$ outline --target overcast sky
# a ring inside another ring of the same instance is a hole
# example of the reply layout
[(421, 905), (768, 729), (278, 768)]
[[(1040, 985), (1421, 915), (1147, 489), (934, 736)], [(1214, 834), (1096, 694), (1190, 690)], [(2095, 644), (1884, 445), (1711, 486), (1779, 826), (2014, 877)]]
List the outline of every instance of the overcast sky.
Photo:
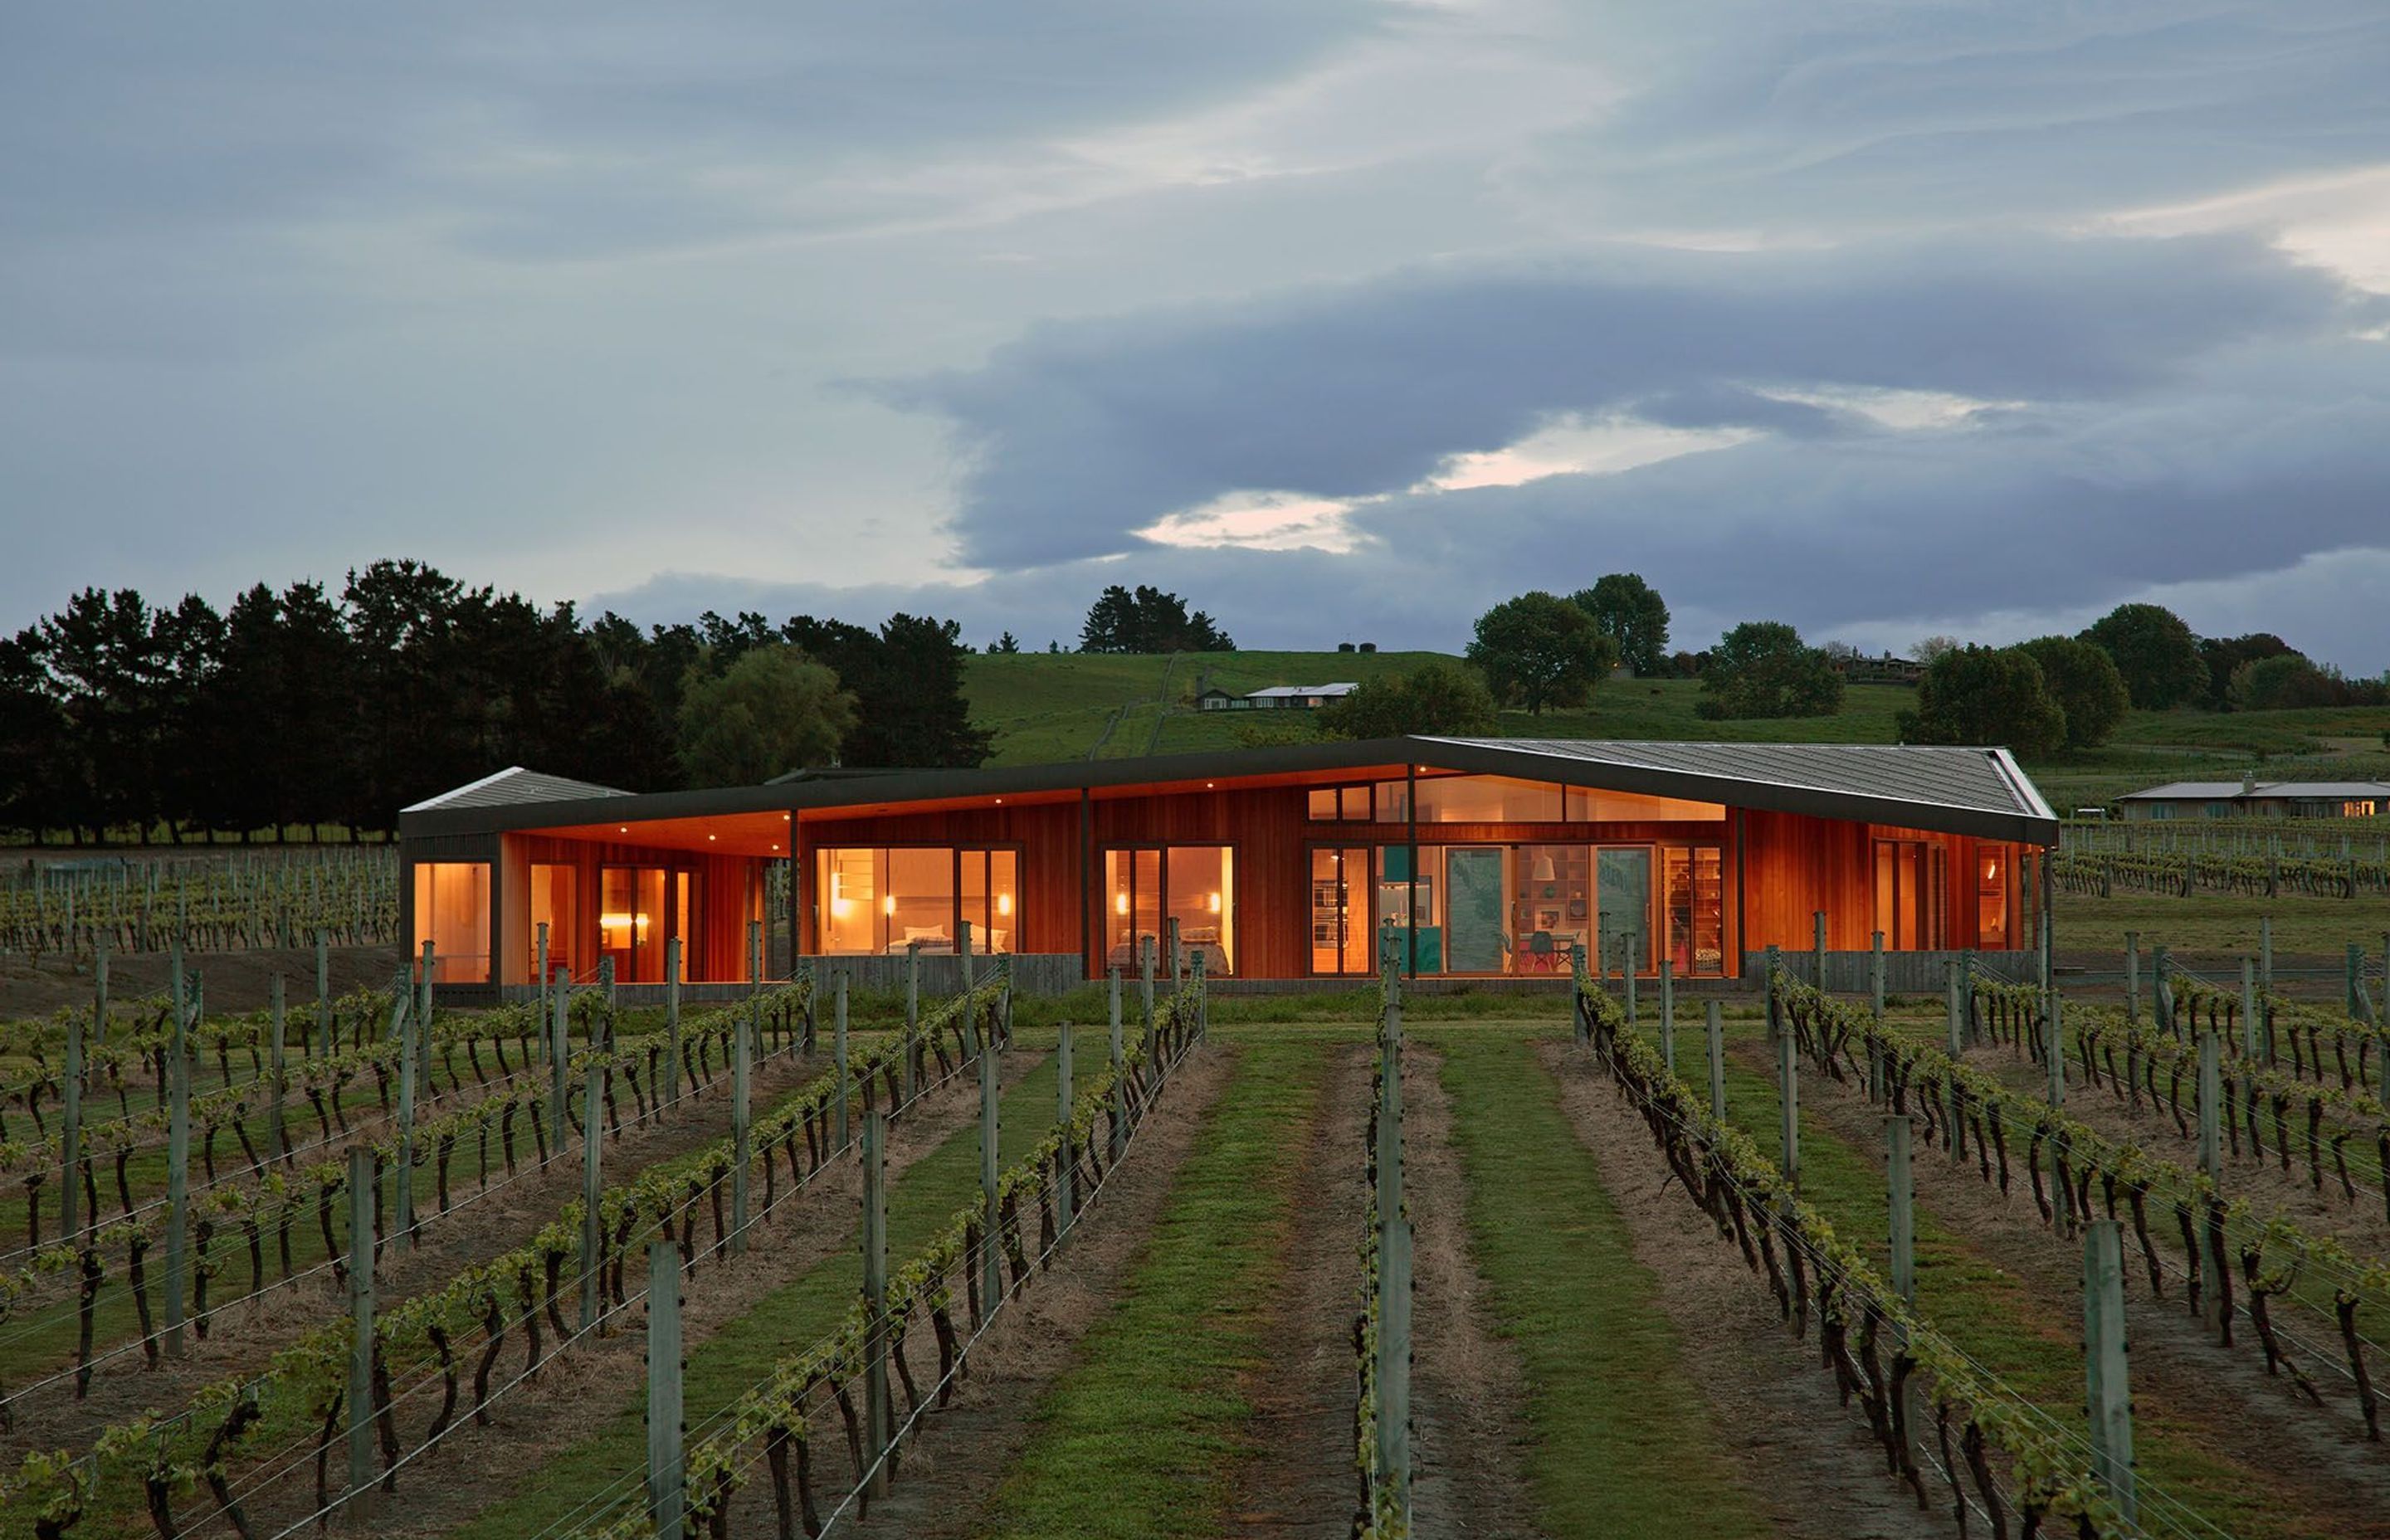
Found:
[(2264, 628), (2356, 673), (2390, 667), (2390, 15), (2382, 0), (1363, 4), (1343, 0), (887, 0), (873, 4), (268, 5), (13, 6), (0, 27), (0, 625), (24, 625), (84, 584), (210, 596), (414, 555), (462, 577), (659, 621), (744, 608), (874, 620), (899, 607), (1065, 644), (1102, 584), (1153, 582), (1183, 591), (1249, 647), (1458, 646), (1488, 602), (1633, 569), (1662, 589), (1690, 648), (1745, 617), (1895, 649), (1934, 631), (1995, 641), (2078, 625), (2125, 598), (2158, 598), (2212, 635)]

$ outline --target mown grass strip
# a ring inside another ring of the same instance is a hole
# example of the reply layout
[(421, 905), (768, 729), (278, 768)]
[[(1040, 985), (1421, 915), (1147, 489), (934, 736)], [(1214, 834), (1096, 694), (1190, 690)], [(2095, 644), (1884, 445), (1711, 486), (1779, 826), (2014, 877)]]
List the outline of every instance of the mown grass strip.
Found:
[[(687, 1355), (684, 1392), (687, 1422), (693, 1431), (762, 1379), (778, 1359), (814, 1342), (833, 1328), (861, 1290), (860, 1250), (850, 1244), (763, 1297)], [(641, 1469), (646, 1457), (643, 1380), (608, 1415), (592, 1406), (586, 1415), (603, 1420), (587, 1438), (542, 1457), (522, 1486), (453, 1533), (461, 1540), (519, 1540), (627, 1473)], [(905, 1259), (929, 1242), (957, 1210), (979, 1190), (978, 1127), (975, 1104), (965, 1123), (896, 1179), (890, 1188), (888, 1227), (891, 1258)], [(1014, 1161), (1048, 1132), (1056, 1090), (1051, 1057), (1004, 1093), (1001, 1144), (1005, 1162)]]
[[(2079, 1296), (2051, 1298), (1985, 1253), (1920, 1200), (1915, 1206), (1918, 1306), (1944, 1335), (2023, 1396), (2065, 1426), (2082, 1431), (2085, 1392)], [(2288, 1537), (2307, 1533), (2283, 1494), (2265, 1474), (2212, 1447), (2200, 1425), (2146, 1393), (2135, 1397), (2135, 1461), (2141, 1479), (2234, 1535)], [(1804, 1064), (1801, 1168), (1802, 1194), (1848, 1237), (1882, 1237), (1888, 1226), (1882, 1156), (1875, 1148), (1863, 1152), (1822, 1121), (1815, 1099), (1836, 1096)], [(1775, 1080), (1746, 1068), (1730, 1053), (1727, 1077), (1730, 1120), (1773, 1155), (1780, 1141), (1780, 1097)], [(1947, 1161), (1947, 1153), (1920, 1146), (1916, 1160)], [(1755, 1043), (1765, 1031), (1754, 1022), (1733, 1034)], [(2030, 1203), (2020, 1174), (2015, 1203)], [(2269, 1415), (2306, 1415), (2294, 1405)], [(2145, 1498), (2143, 1519), (2153, 1517)]]
[(1086, 1338), (1079, 1365), (1046, 1394), (1035, 1413), (1036, 1431), (996, 1495), (984, 1534), (1025, 1540), (1158, 1540), (1219, 1534), (1253, 1408), (1239, 1387), (1244, 1375), (1259, 1367), (1272, 1280), (1315, 1116), (1330, 1046), (1318, 1038), (1240, 1043), (1231, 1082), (1174, 1182), (1166, 1206), (1114, 1309)]
[(1519, 1348), (1528, 1386), (1527, 1421), (1536, 1436), (1526, 1461), (1540, 1528), (1556, 1540), (1630, 1534), (1656, 1539), (1767, 1534), (1767, 1517), (1725, 1457), (1718, 1433), (1686, 1373), (1675, 1328), (1658, 1304), (1659, 1281), (1632, 1256), (1631, 1239), (1593, 1155), (1578, 1139), (1561, 1104), (1559, 1084), (1538, 1064), (1533, 1042), (1451, 1033), (1420, 1035), (1444, 1054), (1441, 1081), (1452, 1104), (1454, 1131), (1468, 1185), (1471, 1254), (1486, 1283), (1497, 1331)]

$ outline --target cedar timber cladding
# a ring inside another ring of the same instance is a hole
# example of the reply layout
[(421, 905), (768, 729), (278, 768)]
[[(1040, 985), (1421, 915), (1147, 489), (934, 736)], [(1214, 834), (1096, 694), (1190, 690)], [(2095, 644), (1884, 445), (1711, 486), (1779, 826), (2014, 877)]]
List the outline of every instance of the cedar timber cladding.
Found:
[[(1725, 885), (1724, 943), (1729, 954), (1812, 944), (1811, 914), (1826, 913), (1830, 949), (1863, 951), (1878, 920), (1876, 841), (1908, 840), (1939, 852), (1941, 945), (1962, 948), (1978, 943), (1974, 877), (1982, 851), (2055, 843), (2056, 817), (2003, 751), (1877, 746), (1692, 744), (1410, 738), (990, 770), (809, 774), (760, 787), (635, 796), (512, 770), (408, 809), (401, 816), (402, 859), (493, 862), (493, 942), (502, 983), (527, 978), (529, 865), (572, 866), (584, 930), (595, 923), (601, 867), (663, 864), (691, 879), (690, 976), (735, 980), (745, 972), (745, 930), (768, 864), (795, 853), (799, 874), (789, 910), (768, 917), (807, 954), (816, 951), (814, 853), (844, 847), (987, 847), (1018, 853), (1015, 951), (1081, 956), (1090, 977), (1103, 972), (1104, 852), (1120, 846), (1226, 846), (1232, 850), (1239, 975), (1300, 979), (1312, 971), (1311, 851), (1321, 846), (1698, 843), (1720, 848)], [(1726, 819), (1487, 824), (1310, 820), (1306, 796), (1313, 788), (1450, 775), (1487, 776), (1722, 805)]]

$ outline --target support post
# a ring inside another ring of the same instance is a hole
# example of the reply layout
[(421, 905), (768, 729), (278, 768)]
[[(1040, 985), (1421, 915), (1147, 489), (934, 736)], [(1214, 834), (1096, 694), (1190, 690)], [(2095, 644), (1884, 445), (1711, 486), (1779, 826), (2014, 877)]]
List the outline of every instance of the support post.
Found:
[(2345, 1013), (2351, 1019), (2362, 1022), (2368, 1019), (2364, 1007), (2362, 982), (2362, 948), (2358, 943), (2350, 942), (2345, 947)]
[(1664, 1061), (1672, 1075), (1675, 1072), (1674, 1030), (1674, 1007), (1671, 961), (1664, 956), (1659, 963), (1660, 1014), (1660, 1043)]
[(2065, 1060), (2062, 1022), (2062, 1003), (2057, 991), (2046, 987), (2042, 998), (2047, 1082), (2046, 1099), (2052, 1108), (2062, 1106), (2066, 1093)]
[(345, 1405), (347, 1423), (347, 1489), (343, 1517), (352, 1526), (369, 1527), (373, 1516), (374, 1447), (373, 1347), (375, 1335), (374, 1239), (376, 1197), (372, 1151), (361, 1146), (349, 1150), (348, 1175), (347, 1293), (353, 1330)]
[(550, 925), (548, 921), (538, 921), (535, 927), (534, 959), (534, 982), (540, 1019), (545, 1020), (549, 973), (548, 960), (550, 943)]
[(1140, 978), (1141, 1022), (1142, 1040), (1150, 1037), (1154, 1017), (1156, 955), (1156, 939), (1147, 934), (1138, 938)]
[(2125, 933), (2125, 960), (2127, 1022), (2139, 1022), (2140, 1007), (2140, 958), (2139, 931), (2127, 930)]
[(885, 1115), (876, 1109), (866, 1112), (862, 1128), (863, 1206), (862, 1217), (863, 1301), (867, 1315), (865, 1455), (870, 1495), (885, 1496), (890, 1483), (889, 1462), (894, 1423), (888, 1382), (888, 1250), (885, 1174)]
[(1165, 930), (1167, 942), (1170, 987), (1172, 995), (1176, 995), (1180, 987), (1183, 966), (1179, 920), (1176, 915), (1165, 918)]
[(2269, 914), (2259, 917), (2259, 980), (2261, 990), (2270, 995), (2274, 986), (2273, 946), (2273, 930), (2271, 918)]
[(2198, 1159), (2200, 1170), (2214, 1182), (2222, 1183), (2220, 1147), (2221, 1094), (2220, 1054), (2215, 1032), (2202, 1029), (2198, 1041)]
[(659, 1238), (649, 1247), (647, 1372), (648, 1495), (650, 1516), (658, 1540), (683, 1540), (686, 1508), (680, 1258), (674, 1241)]
[(2243, 1057), (2255, 1063), (2261, 1059), (2263, 1037), (2255, 959), (2244, 956), (2241, 964), (2242, 1048)]
[(1066, 1020), (1060, 1023), (1056, 1056), (1057, 1076), (1057, 1123), (1064, 1132), (1065, 1146), (1057, 1165), (1057, 1197), (1058, 1225), (1060, 1232), (1067, 1234), (1075, 1217), (1074, 1171), (1068, 1130), (1073, 1117), (1074, 1097), (1072, 1024)]
[(999, 1238), (1000, 1104), (997, 1073), (998, 1059), (991, 1042), (979, 1057), (981, 1101), (980, 1133), (982, 1219), (981, 1283), (984, 1318), (992, 1317), (1004, 1292)]
[(842, 969), (838, 976), (835, 991), (833, 1025), (834, 1094), (836, 1149), (843, 1151), (851, 1138), (848, 1074), (849, 974)]
[(907, 1047), (901, 1057), (901, 1100), (908, 1105), (916, 1094), (914, 1046), (919, 1020), (919, 942), (906, 943), (906, 970), (905, 1039)]
[(667, 1106), (676, 1105), (681, 1094), (681, 1054), (682, 1050), (681, 988), (683, 969), (683, 942), (678, 936), (667, 939), (665, 953), (666, 1020), (666, 1046), (663, 1102)]
[(1126, 1096), (1124, 1079), (1124, 1021), (1121, 972), (1118, 966), (1108, 968), (1109, 997), (1109, 1057), (1111, 1074), (1112, 1117), (1109, 1156), (1116, 1162), (1124, 1150)]
[(567, 1072), (569, 1060), (570, 992), (564, 970), (559, 968), (551, 995), (551, 1024), (547, 1047), (551, 1072), (550, 1099), (550, 1120), (555, 1127), (555, 1145), (560, 1150), (565, 1134), (568, 1104)]
[(415, 1246), (412, 1183), (415, 1154), (415, 1127), (418, 1060), (423, 1057), (420, 1046), (423, 1040), (411, 1020), (407, 998), (403, 995), (392, 1010), (399, 1042), (396, 1118), (398, 1138), (392, 1174), (392, 1227), (411, 1249)]
[(585, 1069), (582, 1110), (584, 1144), (582, 1204), (583, 1211), (579, 1242), (580, 1289), (580, 1327), (585, 1332), (596, 1325), (601, 1299), (601, 1266), (603, 1237), (601, 1160), (603, 1123), (600, 1073), (594, 1053)]
[(1381, 1018), (1383, 1053), (1377, 1126), (1377, 1202), (1381, 1247), (1378, 1280), (1379, 1328), (1375, 1376), (1378, 1397), (1375, 1459), (1382, 1479), (1391, 1485), (1398, 1533), (1408, 1533), (1410, 1506), (1409, 1378), (1411, 1356), (1411, 1244), (1403, 1201), (1403, 1103), (1401, 1075), (1402, 1022), (1400, 995), (1390, 992)]
[(188, 1220), (189, 1094), (189, 1032), (191, 1024), (182, 945), (179, 936), (171, 946), (171, 1022), (169, 1045), (168, 1200), (165, 1240), (164, 1340), (166, 1355), (178, 1359), (185, 1355), (185, 1315), (188, 1272), (186, 1236)]
[(1887, 1140), (1887, 1184), (1889, 1220), (1890, 1280), (1895, 1292), (1905, 1304), (1914, 1308), (1916, 1293), (1915, 1272), (1914, 1183), (1911, 1158), (1911, 1123), (1908, 1115), (1887, 1115), (1883, 1121)]
[(1797, 1191), (1799, 1185), (1799, 1131), (1797, 1068), (1794, 1036), (1792, 1033), (1780, 1031), (1777, 1035), (1778, 1068), (1780, 1082), (1781, 1168), (1788, 1183)]
[(2174, 1009), (2174, 997), (2170, 973), (2170, 953), (2167, 947), (2161, 945), (2153, 948), (2152, 969), (2153, 1019), (2157, 1029), (2178, 1036)]
[(1629, 930), (1621, 936), (1621, 964), (1624, 997), (1627, 1022), (1630, 1029), (1638, 1025), (1639, 1016), (1638, 992), (1638, 956), (1636, 946), (1637, 935)]
[(1589, 1045), (1591, 1036), (1590, 1018), (1585, 1005), (1584, 995), (1588, 983), (1587, 948), (1581, 941), (1571, 944), (1572, 989), (1572, 1013), (1574, 1041), (1580, 1046)]
[[(82, 1096), (84, 1069), (84, 1029), (78, 1014), (69, 1012), (61, 1087), (62, 1099), (60, 1137), (61, 1178), (59, 1192), (60, 1239), (74, 1242), (82, 1230)], [(278, 1059), (279, 1041), (277, 1009), (276, 1046)], [(278, 1122), (278, 1092), (275, 1105)]]
[(1723, 1126), (1727, 1119), (1728, 1108), (1725, 1083), (1725, 1065), (1722, 1036), (1722, 1003), (1714, 998), (1705, 1002), (1705, 1031), (1711, 1112), (1714, 1120)]
[(734, 1149), (731, 1170), (731, 1228), (727, 1242), (731, 1256), (743, 1255), (747, 1249), (747, 1232), (750, 1222), (750, 1179), (753, 1155), (752, 1138), (752, 1077), (758, 1025), (752, 1014), (741, 1014), (734, 1022), (732, 1108)]
[(2085, 1350), (2092, 1471), (2129, 1529), (2137, 1524), (2132, 1423), (2123, 1280), (2124, 1269), (2121, 1225), (2115, 1220), (2095, 1220), (2086, 1226), (2084, 1273), (2085, 1299)]
[(334, 1023), (329, 980), (329, 932), (318, 929), (315, 938), (315, 962), (316, 1013), (316, 1032), (311, 1052), (319, 1057), (328, 1057), (336, 1051), (338, 1046), (333, 1042)]
[(1824, 911), (1813, 911), (1813, 970), (1812, 984), (1822, 994), (1828, 990), (1827, 968), (1827, 918)]
[(285, 975), (276, 971), (271, 982), (270, 1056), (269, 1066), (271, 1084), (268, 1109), (268, 1147), (272, 1159), (287, 1162), (290, 1153), (285, 1110), (288, 1088), (287, 1052), (287, 1006)]
[(1947, 1054), (1955, 1060), (1963, 1055), (1966, 1034), (1966, 1007), (1960, 963), (1955, 959), (1946, 960)]
[(957, 954), (959, 960), (961, 987), (964, 995), (969, 995), (974, 987), (971, 943), (972, 930), (970, 922), (966, 919), (958, 922), (957, 934)]
[(1871, 932), (1870, 967), (1870, 988), (1873, 1020), (1882, 1022), (1886, 1008), (1886, 964), (1883, 932), (1879, 930)]
[(94, 937), (94, 975), (95, 1007), (93, 1043), (104, 1047), (108, 1040), (109, 965), (106, 932), (96, 931)]
[(1780, 1033), (1780, 1025), (1773, 985), (1782, 960), (1780, 947), (1771, 944), (1766, 949), (1763, 977), (1764, 1012), (1768, 1044), (1773, 1046)]
[(430, 1064), (430, 1057), (436, 958), (434, 943), (427, 939), (421, 947), (421, 970), (414, 1013), (414, 1030), (418, 1046), (414, 1070), (418, 1096), (429, 1099)]

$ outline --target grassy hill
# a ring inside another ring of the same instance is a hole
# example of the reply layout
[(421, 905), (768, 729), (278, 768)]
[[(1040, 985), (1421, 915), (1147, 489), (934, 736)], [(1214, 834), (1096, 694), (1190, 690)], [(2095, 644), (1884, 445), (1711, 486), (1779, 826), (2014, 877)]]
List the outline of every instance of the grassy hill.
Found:
[[(1238, 694), (1272, 685), (1367, 680), (1430, 661), (1459, 662), (1438, 652), (1239, 652), (1166, 656), (1028, 653), (972, 656), (965, 680), (974, 720), (997, 733), (992, 764), (1009, 764), (1180, 751), (1306, 739), (1317, 730), (1306, 712), (1200, 712), (1194, 697), (1209, 684)], [(2161, 779), (2236, 777), (2250, 770), (2268, 779), (2390, 776), (2389, 709), (2346, 709), (2222, 714), (2195, 711), (2132, 713), (2111, 744), (2091, 755), (2029, 766), (2054, 806), (2088, 805)], [(1697, 681), (1607, 680), (1586, 709), (1544, 712), (1506, 712), (1498, 731), (1507, 736), (1727, 741), (1895, 742), (1896, 713), (1911, 702), (1913, 691), (1895, 686), (1852, 686), (1838, 714), (1816, 718), (1710, 721), (1697, 715)]]

